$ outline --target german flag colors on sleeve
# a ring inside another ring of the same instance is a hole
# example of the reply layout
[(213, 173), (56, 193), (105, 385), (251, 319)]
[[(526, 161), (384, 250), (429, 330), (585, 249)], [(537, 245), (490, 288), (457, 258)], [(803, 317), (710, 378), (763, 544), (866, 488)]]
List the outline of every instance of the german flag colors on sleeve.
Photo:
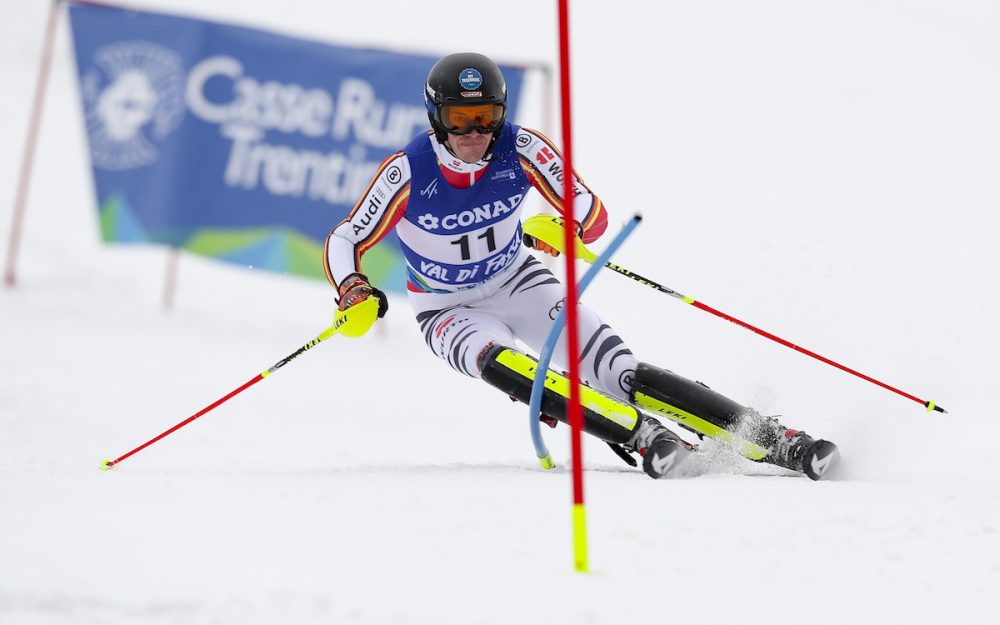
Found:
[[(561, 153), (545, 135), (533, 129), (521, 128), (515, 141), (521, 165), (530, 182), (557, 211), (562, 214), (562, 198), (564, 166)], [(576, 195), (574, 199), (574, 217), (582, 225), (583, 242), (590, 243), (598, 239), (607, 228), (607, 213), (599, 197), (594, 194), (578, 175), (574, 171), (574, 187)]]

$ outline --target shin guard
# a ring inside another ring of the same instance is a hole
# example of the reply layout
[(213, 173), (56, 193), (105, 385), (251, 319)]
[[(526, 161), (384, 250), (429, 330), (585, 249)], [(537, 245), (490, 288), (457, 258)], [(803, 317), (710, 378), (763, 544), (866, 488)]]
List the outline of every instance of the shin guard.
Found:
[(746, 457), (758, 460), (769, 454), (768, 449), (758, 444), (741, 438), (737, 433), (745, 416), (750, 415), (752, 411), (705, 386), (649, 364), (640, 363), (637, 368), (631, 398), (634, 403), (641, 408), (667, 418), (697, 433), (728, 443), (741, 451)]
[[(581, 386), (580, 392), (585, 432), (608, 442), (623, 444), (631, 439), (640, 420), (640, 414), (634, 407), (587, 386)], [(481, 378), (494, 387), (526, 404), (530, 402), (531, 390), (537, 366), (537, 360), (518, 351), (500, 346), (490, 346), (480, 358)], [(549, 370), (546, 376), (540, 411), (568, 424), (567, 410), (570, 384), (568, 379)]]

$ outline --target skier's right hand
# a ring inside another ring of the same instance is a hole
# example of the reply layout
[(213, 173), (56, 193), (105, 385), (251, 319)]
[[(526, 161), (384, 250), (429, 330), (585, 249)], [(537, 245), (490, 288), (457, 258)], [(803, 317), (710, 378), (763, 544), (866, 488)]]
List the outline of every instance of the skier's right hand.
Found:
[(384, 292), (372, 286), (365, 275), (358, 273), (352, 273), (345, 278), (339, 287), (338, 310), (343, 311), (373, 296), (379, 301), (378, 318), (383, 317), (388, 310), (388, 300)]

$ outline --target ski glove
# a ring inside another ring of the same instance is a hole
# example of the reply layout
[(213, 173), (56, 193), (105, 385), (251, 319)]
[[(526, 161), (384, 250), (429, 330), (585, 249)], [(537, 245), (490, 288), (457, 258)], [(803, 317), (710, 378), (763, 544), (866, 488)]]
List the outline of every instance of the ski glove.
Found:
[[(521, 237), (523, 242), (528, 248), (540, 251), (554, 257), (558, 257), (560, 254), (559, 250), (545, 242), (535, 237), (525, 234)], [(579, 222), (574, 221), (575, 227), (576, 225), (577, 236), (582, 238), (583, 231), (582, 226)]]
[(338, 310), (343, 311), (373, 296), (379, 301), (378, 318), (384, 317), (388, 308), (388, 300), (384, 292), (372, 286), (364, 274), (352, 273), (345, 278), (339, 287)]

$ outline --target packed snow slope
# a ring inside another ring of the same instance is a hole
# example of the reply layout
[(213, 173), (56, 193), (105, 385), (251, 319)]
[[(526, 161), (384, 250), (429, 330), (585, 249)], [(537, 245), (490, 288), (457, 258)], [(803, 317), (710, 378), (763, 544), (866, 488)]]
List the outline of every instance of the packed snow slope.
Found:
[[(545, 473), (533, 459), (525, 408), (436, 361), (423, 344), (404, 299), (396, 298), (379, 330), (358, 341), (335, 337), (203, 418), (105, 473), (97, 469), (102, 458), (116, 457), (231, 391), (317, 335), (332, 318), (332, 294), (326, 285), (182, 257), (175, 310), (161, 311), (165, 250), (100, 246), (67, 25), (61, 24), (14, 289), (0, 290), (0, 623), (7, 625), (446, 623), (1000, 623), (1000, 471), (997, 458), (997, 240), (1000, 192), (1000, 9), (991, 1), (713, 2), (573, 3), (576, 164), (610, 209), (612, 229), (637, 209), (647, 218), (615, 260), (673, 288), (949, 409), (944, 416), (609, 273), (586, 296), (643, 360), (661, 364), (841, 446), (845, 461), (841, 480), (815, 483), (747, 462), (729, 463), (700, 478), (655, 482), (623, 464), (596, 440), (584, 446), (591, 573), (572, 572), (567, 428), (545, 433), (560, 469)], [(444, 53), (472, 48), (507, 60), (556, 62), (554, 3), (520, 1), (483, 13), (405, 2), (352, 3), (176, 0), (132, 5), (223, 19), (329, 41)], [(46, 2), (1, 2), (0, 229), (5, 243), (46, 14)], [(542, 125), (537, 105), (520, 122)]]

